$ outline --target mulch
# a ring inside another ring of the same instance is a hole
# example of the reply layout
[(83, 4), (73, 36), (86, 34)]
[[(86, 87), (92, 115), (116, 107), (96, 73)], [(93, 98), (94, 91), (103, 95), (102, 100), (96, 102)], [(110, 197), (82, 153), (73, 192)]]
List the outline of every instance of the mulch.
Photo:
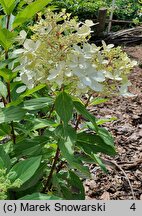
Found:
[(103, 156), (104, 161), (108, 169), (108, 174), (106, 174), (97, 166), (93, 164), (90, 167), (91, 175), (91, 179), (84, 180), (84, 185), (86, 193), (86, 199), (107, 200), (130, 200), (134, 199), (138, 200), (142, 200), (142, 66), (142, 45), (137, 45), (139, 46), (125, 47), (124, 49), (128, 54), (132, 58), (137, 60), (139, 65), (135, 67), (129, 77), (132, 85), (129, 89), (131, 93), (135, 94), (135, 96), (127, 98), (123, 97), (116, 97), (109, 101), (105, 103), (92, 108), (92, 113), (98, 118), (117, 117), (117, 120), (105, 124), (104, 126), (111, 132), (115, 139), (115, 143), (118, 154), (114, 158), (107, 156)]

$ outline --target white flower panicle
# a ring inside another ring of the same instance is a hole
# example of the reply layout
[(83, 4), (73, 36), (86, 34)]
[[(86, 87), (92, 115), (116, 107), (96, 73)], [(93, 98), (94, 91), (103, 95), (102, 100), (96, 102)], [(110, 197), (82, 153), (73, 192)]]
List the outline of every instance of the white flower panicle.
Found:
[(43, 20), (39, 13), (39, 22), (30, 28), (34, 33), (31, 39), (25, 39), (26, 33), (21, 31), (20, 35), (22, 41), (24, 38), (23, 49), (15, 50), (14, 54), (19, 56), (20, 65), (15, 70), (20, 70), (20, 76), (18, 79), (22, 81), (29, 89), (32, 88), (39, 83), (46, 83), (55, 89), (61, 87), (62, 85), (70, 87), (70, 93), (78, 95), (86, 92), (92, 90), (92, 91), (101, 92), (108, 94), (115, 93), (119, 93), (125, 96), (129, 95), (126, 90), (130, 84), (127, 77), (131, 70), (136, 64), (136, 61), (131, 61), (128, 57), (126, 53), (122, 51), (120, 47), (114, 48), (113, 44), (106, 45), (104, 41), (102, 41), (102, 46), (98, 47), (94, 44), (90, 44), (86, 41), (90, 38), (91, 28), (94, 24), (91, 20), (86, 20), (85, 23), (77, 23), (75, 19), (70, 19), (70, 14), (66, 14), (64, 11), (58, 14), (48, 11), (45, 19)]

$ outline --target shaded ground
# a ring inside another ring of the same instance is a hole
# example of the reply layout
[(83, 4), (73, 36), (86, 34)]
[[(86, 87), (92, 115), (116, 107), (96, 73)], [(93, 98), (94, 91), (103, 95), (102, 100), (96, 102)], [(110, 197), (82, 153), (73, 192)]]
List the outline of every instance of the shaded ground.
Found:
[[(130, 78), (132, 85), (130, 89), (131, 94), (132, 92), (136, 96), (128, 98), (117, 97), (110, 101), (102, 105), (93, 108), (92, 112), (94, 113), (96, 117), (110, 117), (115, 116), (119, 119), (110, 123), (106, 123), (105, 125), (111, 132), (115, 138), (115, 143), (118, 151), (118, 155), (114, 158), (105, 157), (106, 162), (109, 173), (108, 176), (102, 172), (99, 167), (93, 165), (90, 167), (92, 175), (92, 180), (86, 180), (84, 184), (86, 192), (86, 199), (119, 200), (128, 200), (133, 199), (132, 192), (132, 188), (134, 193), (135, 199), (142, 200), (142, 66), (142, 46), (139, 46), (134, 47), (130, 47), (124, 48), (128, 55), (138, 61), (139, 66), (134, 68), (133, 72), (131, 73)], [(109, 161), (115, 161), (118, 165), (118, 167), (108, 162)], [(130, 180), (131, 188), (130, 189), (129, 179)]]

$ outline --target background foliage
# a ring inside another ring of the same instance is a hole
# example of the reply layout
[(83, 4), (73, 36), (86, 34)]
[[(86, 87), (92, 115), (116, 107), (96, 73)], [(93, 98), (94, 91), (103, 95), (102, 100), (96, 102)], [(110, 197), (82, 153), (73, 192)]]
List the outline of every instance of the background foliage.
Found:
[[(55, 0), (53, 4), (57, 5), (57, 7), (60, 11), (61, 9), (62, 8), (66, 8), (67, 11), (73, 13), (71, 14), (75, 15), (79, 17), (79, 19), (84, 20), (88, 18), (95, 19), (97, 18), (98, 10), (100, 7), (104, 7), (108, 8), (108, 16), (111, 9), (112, 0), (68, 0)], [(137, 0), (116, 0), (115, 7), (114, 15), (114, 19), (131, 20), (135, 19), (136, 20), (142, 22), (142, 7), (141, 3)]]
[[(116, 48), (111, 44), (107, 46), (103, 41), (101, 47), (88, 43), (93, 22), (88, 20), (84, 23), (77, 23), (75, 19), (71, 20), (69, 14), (62, 13), (56, 14), (45, 12), (47, 5), (52, 1), (48, 0), (24, 1), (14, 0), (0, 0), (2, 10), (0, 22), (0, 134), (0, 199), (65, 199), (85, 199), (85, 192), (82, 179), (86, 178), (90, 178), (90, 174), (88, 164), (98, 164), (104, 172), (107, 172), (106, 168), (101, 159), (101, 154), (106, 154), (110, 156), (116, 156), (116, 151), (113, 137), (102, 124), (109, 121), (114, 120), (114, 118), (106, 119), (97, 119), (88, 110), (88, 106), (96, 105), (107, 101), (107, 98), (92, 98), (93, 88), (96, 84), (96, 90), (101, 91), (106, 83), (109, 88), (116, 93), (127, 95), (127, 87), (130, 83), (127, 79), (127, 75), (136, 63), (128, 58), (127, 54), (122, 51), (120, 47)], [(82, 92), (78, 95), (72, 92), (71, 85), (76, 84), (79, 80), (79, 86), (72, 90), (78, 90), (83, 80), (85, 88), (87, 94), (83, 96)], [(74, 61), (74, 57), (78, 58), (78, 62)], [(102, 88), (99, 87), (102, 81)], [(47, 49), (43, 52), (43, 47)], [(94, 82), (92, 85), (92, 76)], [(69, 79), (65, 78), (69, 75)], [(123, 65), (121, 62), (123, 58)]]

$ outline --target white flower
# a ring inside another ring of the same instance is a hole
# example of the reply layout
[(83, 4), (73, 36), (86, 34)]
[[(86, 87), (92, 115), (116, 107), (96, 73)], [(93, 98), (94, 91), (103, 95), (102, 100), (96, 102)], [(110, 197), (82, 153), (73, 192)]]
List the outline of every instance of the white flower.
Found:
[(24, 86), (19, 86), (21, 87), (17, 88), (16, 92), (19, 93), (20, 93), (24, 92), (27, 88), (27, 86), (26, 85), (22, 85)]
[(34, 73), (35, 72), (31, 71), (25, 69), (25, 70), (21, 72), (20, 77), (21, 81), (26, 85), (28, 89), (32, 89), (35, 85), (34, 82), (35, 78)]
[(78, 30), (77, 33), (79, 36), (85, 36), (90, 35), (91, 31), (92, 32), (90, 27), (86, 25), (81, 26)]
[(130, 97), (135, 96), (135, 95), (129, 92), (128, 91), (128, 86), (131, 86), (131, 82), (129, 81), (123, 83), (122, 84), (119, 90), (121, 96), (128, 97)]
[(89, 26), (90, 27), (95, 25), (92, 20), (85, 20), (85, 25)]
[(49, 71), (49, 77), (48, 75), (47, 80), (52, 81), (50, 82), (54, 81), (55, 82), (60, 86), (63, 84), (64, 76), (65, 76), (64, 72), (65, 68), (65, 62), (63, 61), (61, 62), (54, 68)]
[(109, 52), (114, 46), (114, 44), (112, 44), (106, 45), (105, 41), (102, 41), (102, 43), (104, 51), (105, 51)]
[(30, 39), (26, 39), (23, 46), (24, 46), (25, 50), (26, 51), (31, 52), (35, 52), (38, 48), (40, 44), (40, 41), (39, 40), (35, 42), (34, 41)]
[(18, 37), (16, 39), (21, 45), (25, 40), (27, 35), (26, 31), (22, 30), (21, 30)]
[(103, 85), (99, 83), (94, 80), (93, 81), (91, 87), (94, 91), (101, 92), (103, 91)]

